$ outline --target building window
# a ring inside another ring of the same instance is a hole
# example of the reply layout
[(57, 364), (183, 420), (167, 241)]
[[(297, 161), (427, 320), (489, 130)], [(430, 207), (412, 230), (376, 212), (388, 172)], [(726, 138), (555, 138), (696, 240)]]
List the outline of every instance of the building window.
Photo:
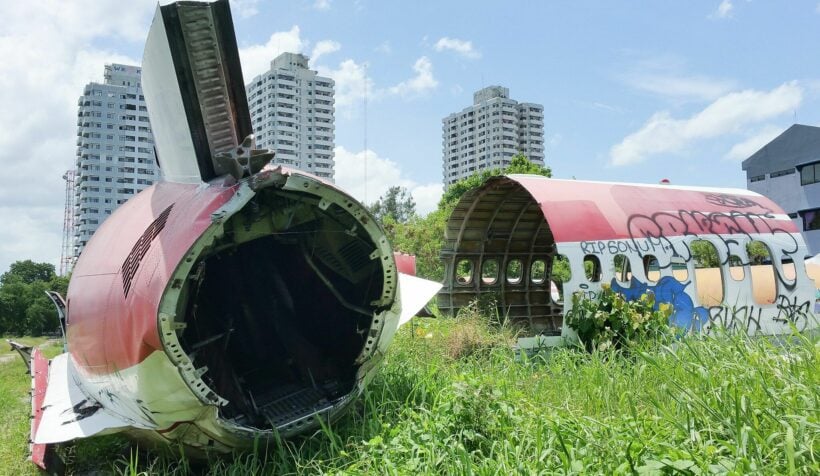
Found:
[(771, 178), (773, 178), (794, 174), (795, 172), (795, 168), (791, 168), (789, 169), (773, 172), (770, 175)]
[(820, 209), (813, 209), (811, 210), (801, 211), (800, 214), (803, 220), (803, 230), (805, 231), (816, 230), (820, 229)]
[(756, 182), (765, 180), (765, 173), (764, 175), (760, 175), (756, 176), (750, 178), (750, 182)]
[(814, 183), (820, 182), (820, 163), (815, 163), (813, 164), (805, 165), (800, 169), (801, 177), (801, 185), (806, 185)]

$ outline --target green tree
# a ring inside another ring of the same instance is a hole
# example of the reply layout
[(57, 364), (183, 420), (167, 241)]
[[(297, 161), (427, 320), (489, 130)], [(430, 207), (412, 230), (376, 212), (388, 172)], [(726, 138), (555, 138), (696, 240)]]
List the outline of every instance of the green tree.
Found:
[[(416, 256), (416, 266), (418, 276), (441, 282), (444, 273), (440, 255), (447, 220), (455, 205), (464, 193), (483, 184), (489, 177), (507, 174), (535, 174), (551, 177), (551, 169), (531, 163), (522, 153), (512, 157), (510, 165), (504, 169), (484, 170), (450, 186), (439, 203), (438, 209), (422, 217), (413, 215), (402, 221), (391, 214), (385, 214), (379, 218), (395, 250)], [(394, 192), (395, 196), (400, 196), (399, 192)], [(566, 275), (570, 271), (567, 266)], [(377, 203), (386, 201), (381, 199)]]
[(54, 271), (54, 266), (48, 263), (36, 263), (29, 260), (15, 262), (11, 265), (9, 270), (0, 277), (0, 334), (29, 335), (39, 335), (57, 330), (59, 326), (54, 305), (44, 292), (50, 289), (65, 295), (69, 278), (57, 276)]
[(715, 245), (705, 240), (694, 240), (689, 246), (692, 256), (695, 260), (696, 267), (705, 268), (717, 267), (720, 263)]
[(468, 191), (480, 186), (490, 178), (496, 176), (510, 174), (530, 174), (551, 177), (552, 173), (549, 167), (541, 166), (532, 162), (524, 155), (520, 153), (512, 158), (510, 164), (505, 168), (485, 169), (455, 183), (449, 186), (443, 196), (439, 204), (439, 208), (454, 206), (463, 195)]
[(5, 272), (0, 278), (0, 283), (4, 283), (8, 279), (15, 277), (20, 278), (25, 284), (30, 284), (36, 281), (49, 281), (56, 276), (54, 265), (49, 263), (36, 263), (30, 260), (18, 261), (11, 264), (9, 271)]
[(378, 219), (383, 222), (387, 217), (399, 223), (405, 223), (416, 215), (416, 205), (412, 196), (405, 187), (397, 186), (391, 186), (385, 194), (369, 207), (372, 214)]
[(768, 248), (762, 241), (753, 241), (747, 244), (746, 249), (751, 264), (756, 265), (765, 264), (771, 261), (771, 256)]
[(423, 217), (414, 216), (405, 223), (399, 223), (388, 216), (382, 223), (394, 249), (401, 252), (416, 255), (416, 275), (429, 279), (439, 281), (443, 280), (443, 265), (440, 259), (440, 252), (444, 239), (444, 230), (449, 211), (441, 209), (437, 209)]

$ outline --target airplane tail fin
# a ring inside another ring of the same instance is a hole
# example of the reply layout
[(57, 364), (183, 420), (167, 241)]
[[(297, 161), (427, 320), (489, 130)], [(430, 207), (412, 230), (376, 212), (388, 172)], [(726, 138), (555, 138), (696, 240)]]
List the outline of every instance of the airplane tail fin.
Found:
[(165, 180), (179, 182), (207, 181), (230, 172), (230, 163), (216, 158), (221, 155), (230, 154), (245, 155), (249, 137), (253, 131), (228, 0), (218, 0), (214, 2), (181, 2), (158, 7), (147, 38), (143, 59), (142, 84), (155, 141), (156, 152)]

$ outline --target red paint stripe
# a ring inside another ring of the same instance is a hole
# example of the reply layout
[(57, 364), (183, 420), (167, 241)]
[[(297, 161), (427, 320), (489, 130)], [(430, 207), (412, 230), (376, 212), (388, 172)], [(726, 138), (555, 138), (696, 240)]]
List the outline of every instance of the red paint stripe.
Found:
[(771, 200), (761, 195), (733, 189), (715, 189), (708, 191), (690, 190), (668, 186), (653, 186), (557, 180), (531, 176), (515, 176), (509, 177), (523, 186), (539, 204), (557, 242), (571, 242), (639, 238), (650, 236), (682, 236), (688, 234), (768, 233), (772, 232), (797, 233), (795, 225), (789, 220), (774, 219), (773, 215), (785, 215), (784, 211)]

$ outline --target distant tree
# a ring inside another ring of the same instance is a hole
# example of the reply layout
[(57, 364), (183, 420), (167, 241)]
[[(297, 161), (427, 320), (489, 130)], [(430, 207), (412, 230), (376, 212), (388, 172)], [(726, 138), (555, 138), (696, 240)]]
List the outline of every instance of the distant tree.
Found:
[(383, 222), (388, 217), (398, 223), (405, 223), (413, 217), (416, 213), (416, 205), (412, 196), (405, 187), (397, 186), (391, 186), (385, 194), (369, 207), (371, 212), (378, 219)]
[(695, 240), (689, 246), (692, 256), (695, 260), (696, 267), (706, 268), (717, 267), (720, 263), (715, 246), (710, 242), (703, 240)]
[(395, 251), (416, 255), (416, 271), (418, 276), (433, 280), (439, 281), (443, 280), (443, 265), (440, 258), (440, 254), (444, 239), (444, 230), (449, 212), (440, 208), (422, 217), (415, 215), (405, 223), (400, 223), (389, 217), (383, 221), (383, 226)]
[(0, 284), (5, 282), (15, 276), (27, 284), (30, 284), (36, 281), (49, 281), (56, 276), (54, 265), (49, 263), (36, 263), (31, 260), (17, 261), (11, 264), (9, 271), (5, 272), (0, 278)]
[[(704, 240), (695, 240), (690, 245), (690, 249), (698, 267), (716, 267), (720, 265), (720, 261), (715, 246), (709, 242)], [(768, 249), (765, 244), (759, 241), (752, 241), (746, 245), (746, 249), (749, 259), (749, 264), (754, 265), (766, 264), (770, 262), (771, 256)], [(736, 266), (740, 264), (740, 260), (736, 256), (732, 255), (729, 262), (730, 266)]]
[(551, 168), (538, 165), (532, 162), (524, 155), (520, 153), (512, 158), (510, 164), (504, 168), (485, 169), (476, 173), (449, 186), (443, 196), (439, 204), (440, 208), (443, 207), (454, 206), (465, 193), (484, 184), (490, 178), (496, 176), (510, 174), (529, 174), (540, 175), (548, 177), (552, 177)]
[(39, 335), (57, 330), (59, 326), (54, 306), (45, 293), (48, 289), (66, 294), (69, 278), (57, 276), (54, 271), (54, 266), (48, 263), (36, 263), (29, 260), (15, 262), (11, 265), (9, 270), (0, 277), (0, 334), (27, 335)]
[[(442, 281), (444, 272), (440, 256), (446, 224), (452, 209), (464, 193), (483, 184), (490, 177), (504, 174), (523, 173), (551, 176), (551, 169), (531, 163), (522, 153), (512, 158), (510, 165), (503, 169), (484, 170), (450, 186), (439, 204), (438, 209), (421, 218), (414, 214), (403, 221), (385, 213), (382, 223), (394, 249), (401, 252), (415, 255), (417, 272), (419, 276), (438, 281)], [(390, 203), (381, 198), (378, 203)], [(389, 192), (385, 198), (389, 198)], [(398, 192), (392, 192), (399, 196)]]
[(766, 264), (771, 262), (771, 256), (768, 248), (762, 241), (753, 241), (747, 244), (746, 249), (749, 256), (750, 263), (754, 265)]

